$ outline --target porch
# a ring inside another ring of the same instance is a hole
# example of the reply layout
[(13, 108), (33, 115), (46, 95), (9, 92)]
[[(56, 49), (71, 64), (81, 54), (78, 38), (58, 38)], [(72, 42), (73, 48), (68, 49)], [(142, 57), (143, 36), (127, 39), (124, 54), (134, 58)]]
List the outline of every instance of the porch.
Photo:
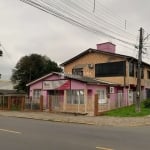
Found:
[(92, 95), (90, 90), (84, 90), (84, 94), (74, 95), (67, 94), (67, 91), (64, 92), (64, 95), (49, 95), (49, 111), (52, 112), (64, 112), (73, 113), (93, 115), (94, 115), (96, 110), (97, 113), (96, 114), (100, 114), (102, 113), (110, 110), (119, 108), (132, 105), (135, 101), (136, 97), (136, 93), (134, 92), (129, 92), (128, 95), (125, 93), (115, 93), (107, 95), (106, 100), (107, 101), (104, 101), (100, 100), (100, 95), (94, 93)]

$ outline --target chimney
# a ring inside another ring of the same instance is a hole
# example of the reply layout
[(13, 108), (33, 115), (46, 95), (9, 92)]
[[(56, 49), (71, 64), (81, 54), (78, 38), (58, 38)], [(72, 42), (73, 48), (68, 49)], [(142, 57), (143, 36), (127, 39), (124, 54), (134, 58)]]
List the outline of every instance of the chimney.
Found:
[(105, 51), (106, 52), (115, 53), (116, 47), (115, 49), (116, 45), (110, 42), (106, 42), (106, 43), (97, 44), (97, 50)]

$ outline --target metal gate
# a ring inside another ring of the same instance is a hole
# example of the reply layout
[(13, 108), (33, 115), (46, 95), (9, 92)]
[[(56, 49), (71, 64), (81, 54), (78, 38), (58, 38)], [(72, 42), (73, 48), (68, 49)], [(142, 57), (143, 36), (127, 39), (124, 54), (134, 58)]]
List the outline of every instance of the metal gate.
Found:
[(4, 110), (7, 109), (8, 109), (8, 98), (3, 96), (0, 96), (0, 109)]
[(55, 91), (50, 91), (49, 94), (49, 102), (51, 102), (51, 105), (50, 106), (52, 111), (62, 111), (63, 107), (63, 103), (64, 97), (63, 91), (61, 91), (55, 90), (57, 91), (53, 90)]
[(119, 92), (117, 96), (117, 108), (120, 108), (122, 106), (123, 98), (123, 93), (121, 92)]

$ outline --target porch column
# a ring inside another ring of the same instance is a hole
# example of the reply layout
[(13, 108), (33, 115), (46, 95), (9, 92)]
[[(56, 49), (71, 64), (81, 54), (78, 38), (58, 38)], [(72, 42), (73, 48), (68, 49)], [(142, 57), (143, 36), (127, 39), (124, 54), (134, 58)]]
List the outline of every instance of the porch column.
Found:
[(12, 109), (11, 108), (11, 96), (8, 96), (8, 110)]
[(128, 106), (128, 89), (124, 87), (123, 89), (123, 93), (124, 105), (127, 106)]
[(52, 99), (50, 95), (49, 98), (49, 112), (52, 112)]
[(67, 92), (68, 91), (64, 90), (64, 94), (63, 107), (63, 111), (66, 111), (67, 97)]
[(87, 106), (88, 94), (87, 89), (84, 89), (84, 97), (85, 109), (85, 113), (87, 113)]
[(22, 96), (21, 99), (21, 111), (24, 111), (25, 105), (25, 96)]
[(94, 102), (94, 116), (97, 116), (98, 114), (98, 94), (95, 94), (95, 95), (94, 99), (95, 97)]
[(40, 98), (40, 111), (43, 111), (43, 95), (41, 95)]

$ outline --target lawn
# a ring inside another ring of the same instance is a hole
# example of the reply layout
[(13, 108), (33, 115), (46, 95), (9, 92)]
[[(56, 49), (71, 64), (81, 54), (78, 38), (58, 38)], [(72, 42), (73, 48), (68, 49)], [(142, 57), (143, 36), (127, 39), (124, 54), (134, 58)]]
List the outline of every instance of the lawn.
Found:
[(137, 117), (150, 115), (150, 108), (145, 108), (143, 103), (141, 103), (141, 112), (135, 112), (135, 105), (130, 106), (126, 107), (113, 110), (107, 112), (103, 115), (109, 116), (113, 116), (124, 117)]

